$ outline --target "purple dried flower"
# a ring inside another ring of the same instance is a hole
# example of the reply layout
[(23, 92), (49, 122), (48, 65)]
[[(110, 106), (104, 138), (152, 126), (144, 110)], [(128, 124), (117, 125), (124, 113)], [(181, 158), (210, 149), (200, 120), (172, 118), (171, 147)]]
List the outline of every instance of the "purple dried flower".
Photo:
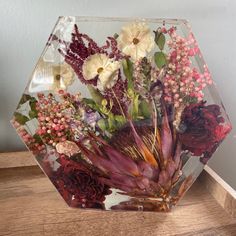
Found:
[[(100, 177), (101, 181), (105, 184), (123, 191), (132, 196), (153, 196), (166, 196), (171, 187), (178, 179), (181, 162), (181, 144), (174, 140), (173, 133), (169, 124), (166, 112), (163, 112), (162, 126), (160, 126), (155, 137), (154, 130), (150, 123), (142, 123), (134, 124), (131, 122), (125, 127), (117, 132), (113, 137), (109, 143), (91, 133), (90, 134), (90, 138), (91, 148), (89, 149), (81, 143), (77, 143), (82, 152), (92, 163), (96, 167), (103, 173), (104, 177)], [(154, 141), (154, 148), (152, 151), (153, 142)]]

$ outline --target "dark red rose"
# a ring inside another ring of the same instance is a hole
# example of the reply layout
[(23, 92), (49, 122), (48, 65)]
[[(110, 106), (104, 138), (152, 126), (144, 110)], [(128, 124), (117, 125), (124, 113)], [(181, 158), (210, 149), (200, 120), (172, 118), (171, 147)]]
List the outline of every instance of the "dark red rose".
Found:
[(61, 163), (61, 165), (54, 174), (51, 178), (56, 187), (65, 200), (69, 205), (73, 207), (94, 208), (103, 208), (103, 201), (105, 200), (105, 196), (111, 193), (109, 187), (100, 182), (95, 174), (87, 167), (85, 163), (79, 163), (72, 160), (66, 160), (64, 159)]
[(200, 157), (203, 153), (204, 163), (209, 159), (220, 143), (225, 137), (229, 132), (231, 130), (231, 126), (227, 124), (223, 124), (225, 119), (221, 116), (220, 106), (214, 104), (212, 105), (205, 105), (205, 102), (201, 102), (196, 104), (192, 104), (185, 108), (182, 115), (181, 120), (180, 131), (179, 138), (183, 145), (185, 149), (191, 151), (195, 155)]

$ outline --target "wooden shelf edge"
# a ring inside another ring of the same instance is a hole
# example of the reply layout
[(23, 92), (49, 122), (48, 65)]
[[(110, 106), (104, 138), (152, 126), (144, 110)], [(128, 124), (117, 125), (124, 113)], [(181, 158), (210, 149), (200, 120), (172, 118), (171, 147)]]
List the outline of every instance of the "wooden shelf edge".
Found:
[(236, 218), (236, 191), (228, 184), (213, 170), (210, 167), (206, 165), (204, 168), (204, 170), (201, 174), (199, 178), (200, 182), (201, 181), (208, 191), (215, 199), (224, 209), (224, 210), (234, 218)]
[(32, 153), (29, 151), (21, 151), (17, 152), (8, 152), (0, 153), (0, 169), (10, 168), (19, 167), (33, 166), (37, 165)]

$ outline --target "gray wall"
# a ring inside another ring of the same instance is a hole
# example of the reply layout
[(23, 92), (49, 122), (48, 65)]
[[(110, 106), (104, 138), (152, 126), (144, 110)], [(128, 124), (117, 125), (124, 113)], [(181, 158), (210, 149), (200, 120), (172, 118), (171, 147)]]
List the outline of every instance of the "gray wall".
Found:
[[(99, 0), (95, 1), (85, 0), (73, 0), (69, 1), (63, 0), (42, 0), (38, 1), (22, 0), (0, 0), (0, 151), (4, 151), (23, 150), (24, 146), (9, 123), (9, 120), (14, 109), (26, 84), (30, 74), (59, 15), (118, 16), (159, 17), (174, 18), (185, 18), (189, 20), (201, 49), (219, 89), (226, 108), (234, 126), (236, 119), (236, 111), (235, 107), (236, 91), (236, 46), (235, 48), (236, 36), (235, 26), (236, 18), (236, 1), (232, 0), (180, 0), (170, 1), (164, 0), (160, 1), (154, 0)], [(236, 179), (235, 170), (236, 164), (235, 149), (236, 145), (235, 140), (235, 128), (229, 137), (224, 142), (219, 149), (210, 162), (210, 166), (232, 186), (236, 189)]]

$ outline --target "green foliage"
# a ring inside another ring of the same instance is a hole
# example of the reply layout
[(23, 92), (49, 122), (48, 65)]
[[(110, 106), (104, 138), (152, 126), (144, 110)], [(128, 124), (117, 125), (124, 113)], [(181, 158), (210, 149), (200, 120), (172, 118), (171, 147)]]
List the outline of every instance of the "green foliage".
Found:
[(20, 125), (24, 125), (28, 120), (29, 122), (29, 118), (27, 116), (20, 114), (22, 113), (16, 112), (14, 114), (15, 119)]
[(23, 94), (18, 105), (17, 109), (23, 104), (30, 100), (32, 97), (31, 96), (27, 94)]
[(166, 65), (168, 61), (167, 62), (167, 57), (165, 53), (163, 51), (165, 44), (166, 41), (165, 36), (162, 32), (159, 31), (161, 30), (156, 30), (155, 32), (154, 30), (155, 38), (155, 42), (160, 50), (161, 51), (156, 52), (154, 55), (154, 60), (158, 68), (160, 69)]
[(34, 134), (33, 137), (36, 141), (38, 143), (43, 143), (41, 138), (40, 135), (36, 134)]
[(94, 100), (89, 98), (83, 98), (83, 102), (86, 104), (92, 109), (96, 111), (100, 112), (100, 110), (98, 104), (96, 104)]
[(100, 119), (97, 123), (98, 127), (103, 131), (106, 131), (107, 130), (109, 126), (107, 120), (105, 119)]
[(113, 36), (116, 40), (119, 36), (116, 32)]
[(101, 93), (93, 87), (90, 85), (87, 86), (87, 87), (91, 95), (93, 100), (98, 104), (100, 104), (103, 99), (103, 97)]
[(121, 127), (126, 123), (126, 119), (123, 116), (119, 115), (115, 115), (111, 113), (110, 113), (107, 119), (104, 118), (99, 120), (97, 123), (97, 124), (101, 130), (110, 132), (114, 132), (115, 131)]
[(164, 49), (165, 43), (166, 42), (165, 35), (161, 32), (160, 32), (157, 30), (158, 31), (154, 31), (155, 37), (155, 42), (161, 51)]
[(154, 59), (156, 64), (159, 69), (160, 69), (167, 64), (167, 60), (166, 55), (162, 52), (156, 52), (154, 55)]
[(127, 92), (128, 96), (129, 97), (131, 101), (131, 105), (129, 111), (130, 114), (133, 119), (137, 119), (139, 111), (139, 94), (136, 93), (133, 89), (129, 88)]
[(183, 98), (183, 102), (186, 104), (188, 104), (197, 103), (198, 101), (196, 97), (186, 96)]
[(20, 105), (26, 104), (28, 102), (30, 109), (28, 115), (28, 117), (21, 114), (22, 113), (16, 112), (15, 115), (16, 113), (15, 117), (17, 117), (18, 121), (20, 124), (24, 124), (31, 119), (36, 118), (37, 118), (38, 114), (37, 109), (36, 111), (36, 106), (37, 102), (36, 98), (33, 97), (27, 94), (23, 94), (17, 108), (18, 109), (22, 106)]
[(151, 108), (149, 103), (148, 103), (144, 100), (142, 100), (139, 105), (139, 112), (140, 116), (144, 117), (145, 118), (150, 118), (151, 114)]
[(38, 114), (37, 109), (36, 111), (36, 106), (37, 100), (36, 99), (32, 97), (29, 102), (29, 105), (31, 109), (29, 112), (29, 114), (28, 114), (31, 119), (36, 118), (37, 118)]
[(128, 83), (128, 88), (133, 89), (133, 63), (128, 59), (124, 59), (122, 62), (123, 67), (123, 71), (127, 79)]

